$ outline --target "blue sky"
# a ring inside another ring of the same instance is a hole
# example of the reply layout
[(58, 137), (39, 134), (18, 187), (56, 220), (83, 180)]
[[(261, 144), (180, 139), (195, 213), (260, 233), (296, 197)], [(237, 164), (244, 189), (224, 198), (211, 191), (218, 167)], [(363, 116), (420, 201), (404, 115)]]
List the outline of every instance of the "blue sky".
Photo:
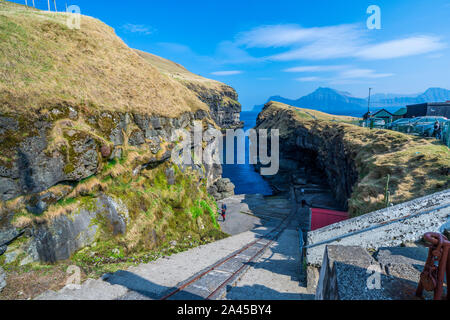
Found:
[[(69, 5), (79, 5), (82, 14), (96, 17), (114, 28), (119, 36), (131, 47), (153, 53), (182, 64), (192, 72), (227, 83), (237, 90), (244, 109), (251, 109), (254, 105), (264, 103), (270, 95), (281, 95), (288, 98), (298, 98), (313, 91), (320, 86), (351, 92), (354, 96), (365, 97), (369, 87), (373, 87), (375, 93), (419, 93), (430, 87), (442, 87), (450, 89), (450, 24), (450, 0), (356, 1), (298, 0), (294, 1), (242, 0), (238, 1), (198, 0), (139, 0), (118, 1), (66, 0)], [(368, 30), (366, 23), (370, 15), (366, 12), (369, 5), (377, 5), (381, 10), (381, 30)], [(35, 0), (39, 8), (46, 8), (47, 0)], [(57, 0), (57, 4), (62, 10), (65, 6), (65, 1)]]

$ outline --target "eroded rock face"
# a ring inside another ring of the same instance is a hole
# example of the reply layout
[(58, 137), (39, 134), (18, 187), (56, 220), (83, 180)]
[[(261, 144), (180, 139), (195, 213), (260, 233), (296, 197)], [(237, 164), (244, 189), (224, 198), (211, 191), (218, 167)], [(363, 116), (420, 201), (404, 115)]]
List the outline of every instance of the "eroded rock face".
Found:
[(209, 106), (212, 119), (223, 129), (231, 129), (243, 127), (243, 122), (240, 121), (240, 113), (242, 108), (238, 100), (238, 95), (234, 89), (226, 85), (221, 85), (221, 90), (217, 90), (204, 87), (195, 83), (184, 83), (188, 88), (196, 93), (201, 101), (205, 103)]
[[(259, 118), (257, 122), (257, 129), (280, 129), (280, 171), (277, 175), (266, 177), (279, 191), (288, 191), (291, 185), (322, 185), (331, 188), (335, 198), (344, 210), (348, 210), (348, 200), (351, 196), (353, 188), (358, 180), (358, 173), (354, 160), (354, 155), (350, 154), (346, 148), (344, 140), (344, 132), (330, 128), (319, 131), (314, 128), (308, 128), (293, 120), (288, 113), (281, 112), (268, 119)], [(288, 127), (289, 131), (281, 131)]]
[[(2, 116), (0, 122), (0, 149), (2, 153), (0, 159), (0, 202), (16, 198), (27, 211), (37, 216), (44, 214), (50, 206), (69, 196), (78, 182), (96, 175), (112, 160), (120, 157), (130, 145), (141, 152), (136, 160), (130, 163), (133, 175), (138, 176), (142, 170), (155, 168), (171, 160), (171, 155), (179, 133), (179, 129), (191, 130), (195, 121), (207, 119), (203, 123), (213, 127), (209, 112), (202, 110), (192, 113), (185, 113), (176, 118), (157, 117), (149, 115), (105, 112), (95, 113), (87, 113), (74, 107), (59, 106), (54, 109), (30, 119), (16, 118), (12, 115)], [(7, 263), (17, 262), (22, 265), (38, 261), (50, 263), (68, 259), (77, 251), (97, 241), (99, 232), (107, 228), (112, 237), (126, 234), (129, 221), (128, 209), (120, 200), (103, 194), (101, 189), (94, 192), (95, 196), (88, 205), (77, 203), (77, 208), (48, 219), (37, 219), (31, 224), (26, 225), (27, 235), (21, 235), (25, 239), (1, 247), (1, 251), (8, 256)], [(205, 183), (209, 188), (221, 177), (222, 171), (221, 165), (182, 164), (179, 168), (183, 171), (192, 170), (198, 173), (199, 180), (198, 185)], [(13, 220), (18, 212), (13, 206), (0, 208), (0, 246), (16, 237), (20, 230), (13, 226)], [(167, 183), (171, 185), (176, 183), (174, 168), (169, 168), (166, 173)], [(221, 187), (222, 192), (230, 192), (229, 187)], [(200, 142), (202, 148), (212, 141), (204, 144)]]
[(86, 208), (81, 208), (69, 216), (62, 215), (45, 224), (36, 226), (33, 230), (33, 237), (29, 246), (28, 251), (37, 253), (33, 258), (39, 261), (52, 263), (58, 261), (69, 259), (72, 254), (78, 250), (93, 243), (100, 228), (108, 228), (112, 230), (113, 235), (123, 234), (126, 232), (127, 224), (129, 219), (128, 210), (119, 199), (114, 199), (108, 196), (101, 196), (93, 201), (93, 204)]
[[(176, 118), (170, 118), (137, 114), (102, 112), (98, 114), (84, 116), (89, 127), (82, 127), (78, 121), (81, 116), (81, 112), (72, 107), (59, 106), (45, 115), (37, 115), (35, 119), (16, 118), (12, 115), (0, 116), (0, 139), (2, 156), (0, 160), (0, 200), (6, 201), (23, 195), (38, 194), (62, 182), (77, 182), (92, 176), (97, 173), (105, 159), (122, 156), (122, 147), (126, 138), (130, 146), (140, 146), (147, 144), (154, 155), (160, 153), (162, 144), (174, 138), (174, 134), (177, 129), (188, 128), (194, 120), (201, 120), (210, 116), (207, 111), (201, 110), (195, 113), (185, 113)], [(220, 176), (216, 167), (207, 167), (205, 175), (212, 179), (211, 184)], [(46, 209), (43, 203), (40, 199), (31, 210), (39, 213)], [(162, 160), (166, 160), (171, 156), (168, 149)]]

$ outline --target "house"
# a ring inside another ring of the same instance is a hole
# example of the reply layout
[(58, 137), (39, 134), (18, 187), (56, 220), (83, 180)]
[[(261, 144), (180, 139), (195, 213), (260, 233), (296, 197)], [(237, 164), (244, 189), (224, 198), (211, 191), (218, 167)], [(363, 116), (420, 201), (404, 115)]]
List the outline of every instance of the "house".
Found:
[(450, 118), (450, 102), (442, 102), (440, 103), (426, 103), (411, 105), (407, 105), (407, 112), (404, 118), (409, 118), (429, 116), (440, 116)]
[(388, 111), (384, 109), (382, 109), (373, 114), (372, 118), (379, 119), (381, 119), (385, 121), (385, 124), (388, 124), (392, 122), (394, 117), (394, 115)]

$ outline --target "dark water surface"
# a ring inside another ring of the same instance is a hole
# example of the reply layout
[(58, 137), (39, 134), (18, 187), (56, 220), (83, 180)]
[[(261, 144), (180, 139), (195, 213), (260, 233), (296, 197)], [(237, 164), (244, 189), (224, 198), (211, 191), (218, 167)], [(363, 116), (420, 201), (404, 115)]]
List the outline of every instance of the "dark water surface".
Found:
[[(255, 194), (272, 195), (272, 190), (269, 185), (254, 168), (254, 166), (249, 164), (249, 140), (246, 136), (246, 164), (240, 165), (235, 164), (231, 165), (223, 164), (223, 177), (228, 178), (236, 185), (235, 194)], [(254, 127), (256, 124), (257, 113), (243, 112), (241, 114), (241, 121), (245, 121), (245, 131)]]

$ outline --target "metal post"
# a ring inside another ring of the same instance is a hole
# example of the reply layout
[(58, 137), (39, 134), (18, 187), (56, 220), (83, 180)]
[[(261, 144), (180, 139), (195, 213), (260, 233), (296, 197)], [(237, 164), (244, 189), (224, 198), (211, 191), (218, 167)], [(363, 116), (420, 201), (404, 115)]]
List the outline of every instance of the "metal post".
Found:
[(50, 13), (51, 9), (50, 4), (50, 0), (48, 0), (48, 10)]
[(369, 88), (369, 92), (368, 105), (368, 115), (370, 113), (370, 109), (371, 95), (372, 88)]
[(56, 1), (57, 0), (53, 0), (54, 4), (55, 12), (59, 12), (57, 10)]
[(35, 0), (31, 1), (33, 2), (33, 6), (35, 9)]

